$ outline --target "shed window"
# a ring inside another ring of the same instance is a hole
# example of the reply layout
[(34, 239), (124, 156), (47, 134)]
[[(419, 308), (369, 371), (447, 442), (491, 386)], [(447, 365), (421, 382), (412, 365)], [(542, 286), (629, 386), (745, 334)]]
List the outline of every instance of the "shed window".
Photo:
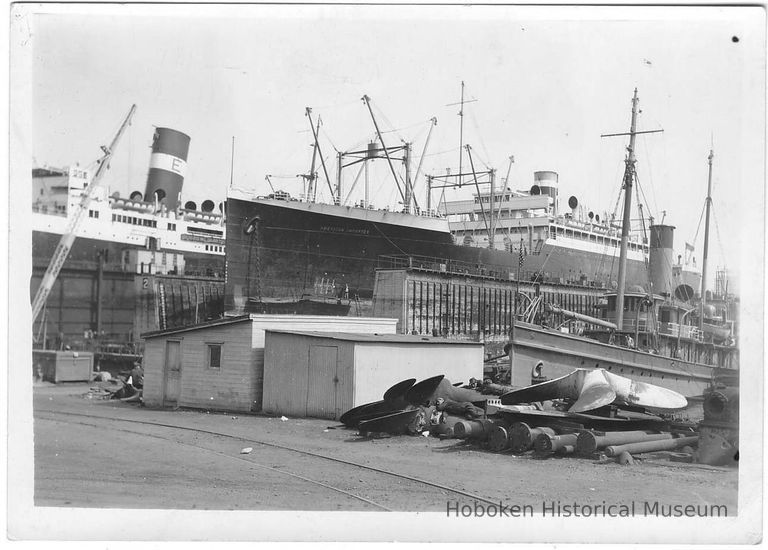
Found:
[(207, 364), (208, 368), (215, 369), (221, 369), (221, 361), (222, 343), (208, 343), (207, 346)]

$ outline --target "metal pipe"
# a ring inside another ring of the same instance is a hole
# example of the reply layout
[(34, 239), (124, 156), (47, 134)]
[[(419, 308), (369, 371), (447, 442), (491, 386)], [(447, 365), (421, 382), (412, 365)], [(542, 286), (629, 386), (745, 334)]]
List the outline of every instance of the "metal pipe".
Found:
[(494, 425), (494, 422), (488, 419), (478, 419), (476, 420), (461, 420), (454, 425), (454, 436), (461, 439), (486, 439), (489, 435)]
[(672, 439), (672, 433), (661, 433), (655, 434), (642, 431), (630, 431), (608, 432), (603, 435), (596, 435), (592, 431), (586, 430), (578, 434), (577, 443), (577, 450), (580, 455), (589, 455), (599, 449), (612, 445), (616, 445), (633, 443), (645, 441), (650, 441)]
[(534, 448), (536, 453), (542, 455), (556, 453), (566, 454), (574, 451), (577, 443), (578, 434), (550, 435), (546, 433), (540, 433), (534, 441)]
[(653, 452), (663, 450), (671, 450), (683, 447), (681, 446), (696, 444), (700, 436), (695, 436), (683, 437), (672, 439), (640, 442), (621, 445), (609, 446), (604, 449), (607, 456), (611, 457), (620, 455), (622, 452), (635, 453)]
[(563, 315), (564, 317), (585, 322), (591, 324), (604, 327), (609, 329), (616, 330), (618, 329), (617, 325), (608, 321), (582, 314), (568, 310), (547, 303), (546, 309), (552, 313)]
[(509, 438), (509, 430), (507, 426), (495, 425), (491, 430), (487, 441), (489, 450), (496, 452), (500, 452), (508, 448), (510, 443)]
[(531, 428), (527, 423), (521, 422), (515, 422), (510, 427), (509, 438), (510, 442), (509, 447), (514, 453), (522, 453), (532, 448), (535, 438), (544, 433), (554, 436), (555, 432), (552, 428), (544, 427)]

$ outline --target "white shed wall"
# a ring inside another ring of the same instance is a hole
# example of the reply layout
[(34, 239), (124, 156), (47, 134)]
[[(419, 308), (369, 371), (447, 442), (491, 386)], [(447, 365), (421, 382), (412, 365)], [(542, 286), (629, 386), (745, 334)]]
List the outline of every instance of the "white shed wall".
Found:
[(482, 381), (483, 373), (484, 348), (482, 344), (420, 344), (368, 343), (356, 343), (354, 363), (355, 365), (353, 406), (380, 400), (387, 388), (407, 378), (415, 378), (419, 381), (442, 374), (453, 383), (460, 382), (466, 383), (473, 377)]

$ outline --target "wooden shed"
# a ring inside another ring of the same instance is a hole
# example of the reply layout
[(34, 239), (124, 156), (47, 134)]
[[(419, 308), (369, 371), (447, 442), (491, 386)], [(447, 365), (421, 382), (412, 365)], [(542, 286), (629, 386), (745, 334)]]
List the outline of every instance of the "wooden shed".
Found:
[(483, 379), (483, 343), (412, 335), (329, 333), (305, 331), (269, 330), (266, 334), (263, 387), (264, 391), (263, 410), (267, 413), (298, 417), (311, 417), (337, 419), (347, 410), (356, 406), (381, 399), (385, 390), (399, 381), (410, 378), (420, 380), (442, 374), (452, 382), (467, 382), (471, 377)]
[(165, 407), (179, 406), (217, 410), (240, 411), (260, 411), (262, 406), (262, 394), (265, 329), (280, 329), (323, 331), (352, 331), (362, 333), (391, 334), (395, 332), (396, 320), (383, 318), (250, 314), (211, 321), (196, 325), (141, 334), (146, 343), (143, 364), (145, 373), (143, 397), (146, 406)]

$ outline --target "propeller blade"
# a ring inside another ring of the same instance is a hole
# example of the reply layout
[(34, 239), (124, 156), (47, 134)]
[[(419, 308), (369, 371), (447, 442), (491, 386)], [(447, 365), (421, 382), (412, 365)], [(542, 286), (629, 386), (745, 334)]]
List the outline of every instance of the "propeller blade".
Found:
[(505, 393), (500, 397), (502, 404), (507, 405), (566, 398), (575, 400), (579, 397), (580, 391), (586, 371), (582, 369), (578, 369), (573, 372), (565, 376), (545, 382)]
[(432, 396), (444, 378), (444, 375), (440, 375), (423, 380), (414, 385), (405, 393), (405, 400), (412, 405), (418, 406), (430, 400)]
[(638, 381), (627, 378), (604, 371), (604, 375), (613, 388), (617, 395), (617, 401), (628, 405), (663, 410), (677, 410), (686, 408), (688, 404), (687, 398), (675, 391), (652, 384)]
[(395, 400), (400, 398), (404, 398), (406, 393), (416, 382), (416, 378), (410, 378), (397, 383), (392, 386), (384, 393), (383, 398), (386, 401), (390, 401)]
[(582, 385), (577, 401), (569, 408), (569, 412), (581, 412), (593, 410), (606, 405), (613, 403), (616, 398), (616, 393), (604, 375), (602, 369), (598, 369), (584, 373)]

